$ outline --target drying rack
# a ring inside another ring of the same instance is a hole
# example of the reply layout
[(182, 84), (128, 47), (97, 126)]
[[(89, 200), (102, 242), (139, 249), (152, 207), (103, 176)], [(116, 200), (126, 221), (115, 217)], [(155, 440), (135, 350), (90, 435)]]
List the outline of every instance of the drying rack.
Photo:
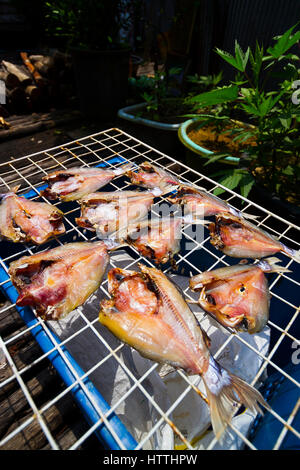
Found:
[[(167, 410), (163, 410), (144, 386), (144, 382), (157, 367), (157, 363), (151, 363), (149, 369), (138, 379), (123, 361), (120, 353), (125, 346), (120, 342), (112, 347), (96, 328), (98, 317), (86, 318), (80, 306), (76, 313), (82, 317), (82, 328), (72, 335), (79, 337), (82, 332), (89, 329), (106, 350), (108, 355), (100, 358), (90, 370), (83, 370), (68, 350), (68, 344), (71, 338), (60, 340), (46, 322), (36, 317), (29, 307), (21, 308), (16, 306), (17, 293), (7, 273), (10, 262), (23, 256), (71, 241), (97, 240), (95, 234), (78, 227), (73, 219), (79, 215), (80, 207), (77, 202), (55, 202), (64, 213), (66, 230), (64, 235), (40, 247), (2, 242), (0, 264), (0, 286), (10, 303), (0, 308), (0, 313), (14, 307), (25, 323), (22, 331), (8, 338), (0, 338), (4, 366), (10, 368), (10, 375), (0, 385), (2, 391), (10, 382), (16, 381), (32, 410), (31, 416), (3, 436), (0, 442), (0, 449), (18, 433), (22, 433), (34, 420), (38, 421), (51, 449), (62, 448), (52, 434), (44, 417), (46, 411), (66, 394), (70, 392), (81, 409), (88, 423), (88, 429), (68, 448), (77, 450), (93, 433), (100, 439), (99, 447), (113, 449), (144, 449), (151, 438), (162, 423), (169, 425), (184, 449), (194, 449), (193, 443), (189, 442), (181, 431), (172, 420), (172, 413), (188, 393), (196, 393), (193, 383), (187, 375), (179, 369), (176, 373), (185, 381), (186, 387)], [(138, 165), (146, 160), (175, 174), (181, 181), (203, 187), (211, 193), (220, 186), (224, 191), (221, 196), (237, 209), (258, 216), (256, 224), (292, 248), (299, 249), (299, 228), (282, 218), (219, 184), (207, 177), (153, 148), (123, 131), (113, 128), (50, 149), (0, 164), (0, 192), (5, 192), (12, 187), (19, 186), (18, 193), (33, 200), (46, 201), (38, 192), (44, 188), (42, 177), (55, 170), (77, 166), (96, 166), (116, 168), (129, 161)], [(213, 354), (217, 358), (231, 341), (240, 341), (261, 358), (261, 365), (252, 382), (254, 386), (262, 383), (266, 376), (276, 372), (299, 389), (299, 382), (286, 371), (286, 365), (298, 359), (297, 350), (300, 344), (296, 336), (299, 329), (299, 264), (284, 254), (279, 254), (282, 266), (289, 268), (290, 272), (268, 275), (270, 292), (272, 296), (269, 324), (271, 338), (267, 354), (262, 355), (242, 336), (228, 329), (226, 342)], [(201, 242), (194, 240), (188, 226), (184, 226), (182, 234), (184, 239), (190, 242), (189, 249), (176, 255), (178, 269), (187, 276), (209, 269), (234, 264), (238, 261), (223, 255), (210, 244), (208, 231)], [(119, 404), (137, 388), (158, 414), (158, 418), (148, 433), (138, 442), (130, 433), (116, 412)], [(41, 407), (36, 404), (27, 387), (23, 376), (29, 369), (45, 358), (49, 359), (60, 375), (66, 388)], [(113, 406), (109, 406), (90, 378), (109, 359), (114, 361), (130, 379), (132, 386)], [(41, 347), (40, 357), (29, 364), (20, 368), (15, 364), (11, 350), (15, 341), (30, 332)], [(272, 448), (279, 449), (288, 433), (299, 440), (300, 432), (293, 424), (299, 407), (299, 397), (293, 405), (288, 417), (282, 417), (277, 411), (271, 411), (274, 420), (282, 426)], [(130, 180), (123, 176), (118, 176), (107, 186), (108, 190), (130, 189)], [(255, 445), (231, 423), (231, 431), (237, 434), (244, 448), (256, 449)], [(143, 258), (132, 248), (127, 248), (133, 256), (133, 261), (125, 267), (129, 269), (139, 261), (151, 265), (150, 261)], [(154, 214), (165, 197), (157, 197), (152, 208)], [(108, 296), (106, 278), (99, 289), (104, 296)], [(205, 449), (214, 449), (218, 442), (213, 436)], [(168, 274), (172, 267), (165, 265), (162, 270)], [(191, 293), (187, 287), (184, 293), (188, 298)]]

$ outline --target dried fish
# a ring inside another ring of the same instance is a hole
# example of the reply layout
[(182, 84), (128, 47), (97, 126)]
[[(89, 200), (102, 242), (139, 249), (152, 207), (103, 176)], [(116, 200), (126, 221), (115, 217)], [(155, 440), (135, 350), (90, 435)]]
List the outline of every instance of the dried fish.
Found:
[(260, 412), (259, 404), (268, 407), (259, 392), (241, 379), (227, 371), (218, 363), (214, 359), (209, 350), (210, 342), (206, 334), (200, 327), (195, 317), (176, 286), (158, 269), (139, 264), (140, 272), (124, 270), (116, 268), (109, 271), (108, 276), (108, 287), (112, 298), (101, 302), (99, 317), (100, 323), (107, 327), (117, 338), (139, 351), (141, 355), (154, 361), (167, 364), (184, 370), (189, 374), (200, 374), (204, 381), (210, 408), (212, 424), (215, 433), (218, 439), (230, 421), (236, 402), (241, 403), (253, 410)]
[(70, 201), (77, 200), (99, 189), (107, 184), (117, 176), (123, 174), (131, 168), (133, 164), (126, 164), (116, 169), (92, 167), (94, 168), (77, 167), (56, 171), (42, 178), (47, 182), (49, 186), (44, 190), (40, 194), (50, 200), (54, 200), (58, 198), (64, 201)]
[(204, 272), (190, 278), (190, 288), (195, 291), (200, 291), (199, 304), (205, 311), (213, 315), (222, 325), (233, 328), (239, 331), (246, 331), (251, 334), (259, 332), (263, 329), (269, 318), (270, 295), (267, 280), (264, 273), (281, 272), (290, 272), (287, 268), (277, 265), (280, 260), (273, 257), (260, 260), (257, 264), (239, 264)]
[(65, 233), (65, 227), (63, 221), (63, 213), (57, 208), (48, 203), (33, 201), (24, 197), (16, 195), (17, 187), (10, 192), (0, 195), (0, 234), (3, 238), (13, 242), (21, 242), (26, 243), (31, 242), (38, 245), (44, 243), (51, 238)]
[(100, 285), (109, 261), (109, 257), (105, 244), (100, 241), (95, 243), (89, 242), (82, 242), (72, 243), (29, 256), (25, 256), (10, 264), (9, 272), (12, 281), (19, 293), (16, 305), (23, 306), (28, 305), (35, 308), (36, 314), (46, 320), (58, 320), (85, 302), (88, 298)]
[(223, 212), (227, 212), (240, 217), (244, 217), (256, 220), (257, 216), (238, 211), (225, 201), (201, 188), (197, 188), (189, 185), (185, 185), (181, 184), (178, 188), (175, 194), (166, 199), (173, 204), (178, 204), (184, 207), (185, 214), (191, 214), (195, 217), (199, 217), (212, 216)]
[(266, 232), (248, 221), (233, 215), (226, 213), (216, 214), (216, 222), (209, 225), (211, 240), (212, 245), (213, 245), (227, 255), (232, 257), (247, 258), (261, 258), (282, 252), (293, 258), (295, 261), (300, 262), (300, 252), (289, 248)]
[(131, 183), (145, 188), (152, 189), (155, 195), (162, 195), (174, 190), (176, 186), (180, 183), (177, 177), (176, 177), (167, 171), (146, 161), (139, 166), (138, 171), (129, 170), (126, 174), (130, 179)]
[(151, 192), (129, 191), (119, 191), (117, 192), (99, 192), (90, 194), (81, 199), (81, 214), (79, 218), (76, 218), (76, 223), (82, 227), (86, 228), (93, 231), (97, 231), (98, 236), (104, 237), (134, 222), (142, 219), (146, 217), (155, 198)]

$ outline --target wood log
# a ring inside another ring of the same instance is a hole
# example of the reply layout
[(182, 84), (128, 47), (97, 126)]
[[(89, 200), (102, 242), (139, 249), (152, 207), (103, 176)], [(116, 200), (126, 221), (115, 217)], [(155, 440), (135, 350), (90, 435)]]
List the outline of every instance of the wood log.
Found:
[(49, 56), (29, 56), (29, 58), (32, 62), (34, 66), (44, 77), (48, 77), (50, 72), (54, 69), (55, 65), (55, 62), (53, 57)]
[(18, 77), (14, 74), (4, 70), (1, 70), (0, 73), (0, 80), (2, 80), (5, 82), (6, 88), (11, 89), (20, 86), (20, 81)]
[(23, 68), (20, 66), (4, 60), (2, 60), (2, 65), (5, 67), (6, 71), (15, 75), (16, 75), (19, 80), (20, 83), (24, 86), (26, 86), (32, 83), (32, 79), (30, 75), (29, 74), (24, 72)]
[(25, 92), (26, 94), (30, 99), (32, 103), (32, 104), (36, 104), (40, 99), (42, 94), (41, 91), (41, 89), (34, 85), (30, 85), (25, 88)]
[(27, 68), (31, 74), (33, 76), (34, 80), (38, 86), (43, 86), (44, 84), (44, 80), (40, 73), (38, 71), (34, 66), (30, 60), (29, 61), (28, 54), (25, 52), (21, 52), (20, 55), (22, 59), (24, 64)]

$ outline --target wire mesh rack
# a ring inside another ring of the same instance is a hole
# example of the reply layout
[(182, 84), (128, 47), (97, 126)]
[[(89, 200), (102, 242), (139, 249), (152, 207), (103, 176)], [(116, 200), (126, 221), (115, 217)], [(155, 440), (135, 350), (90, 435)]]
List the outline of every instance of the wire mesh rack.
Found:
[[(187, 412), (188, 404), (193, 408), (188, 413), (197, 417), (197, 407), (206, 406), (197, 392), (197, 381), (180, 370), (174, 371), (170, 381), (176, 383), (170, 393), (158, 364), (140, 358), (126, 345), (115, 339), (98, 321), (99, 301), (109, 296), (105, 277), (97, 294), (67, 317), (66, 326), (44, 321), (34, 315), (30, 308), (16, 306), (17, 293), (8, 276), (9, 264), (20, 257), (73, 241), (96, 240), (96, 235), (76, 225), (75, 218), (79, 216), (80, 208), (78, 202), (55, 202), (64, 213), (66, 234), (39, 247), (1, 242), (0, 286), (8, 300), (0, 307), (0, 319), (8, 315), (16, 321), (22, 320), (22, 326), (11, 334), (0, 332), (1, 369), (6, 371), (0, 385), (0, 399), (13, 383), (24, 397), (30, 412), (24, 419), (15, 421), (12, 429), (2, 426), (0, 448), (4, 449), (17, 435), (29, 432), (33, 423), (38, 423), (50, 449), (79, 449), (92, 435), (98, 438), (100, 447), (112, 449), (216, 449), (220, 445), (209, 428), (209, 418), (201, 431), (193, 421), (191, 433), (182, 423), (180, 417)], [(0, 164), (1, 184), (0, 193), (19, 185), (18, 192), (30, 199), (48, 202), (39, 193), (44, 187), (42, 177), (52, 171), (78, 166), (99, 166), (116, 168), (127, 162), (139, 164), (146, 160), (173, 173), (182, 181), (202, 187), (211, 192), (220, 187), (224, 190), (221, 196), (237, 209), (258, 216), (256, 224), (292, 248), (299, 249), (298, 227), (192, 169), (118, 129), (113, 128), (40, 152)], [(238, 366), (245, 369), (256, 360), (258, 364), (251, 377), (251, 385), (263, 386), (275, 373), (297, 391), (284, 413), (274, 407), (269, 414), (278, 430), (272, 445), (272, 449), (280, 449), (290, 434), (299, 444), (300, 430), (296, 423), (299, 404), (299, 382), (288, 367), (300, 363), (299, 342), (296, 336), (299, 329), (299, 264), (284, 254), (278, 254), (283, 266), (291, 271), (267, 275), (271, 297), (270, 316), (262, 348), (248, 335), (221, 328), (222, 336), (215, 346), (212, 354), (221, 362), (228, 352), (236, 355)], [(182, 249), (177, 256), (177, 272), (168, 264), (163, 267), (163, 271), (178, 278), (187, 298), (194, 298), (188, 286), (189, 275), (237, 263), (210, 245), (208, 232), (199, 243), (193, 236), (193, 226), (187, 223), (182, 230)], [(59, 441), (51, 430), (47, 413), (66, 396), (70, 394), (82, 412), (87, 426), (67, 445)], [(63, 381), (63, 387), (54, 391), (42, 406), (36, 399), (27, 383), (26, 375), (45, 360), (51, 363)], [(246, 428), (233, 419), (228, 429), (235, 448), (259, 449), (252, 439), (250, 431), (259, 418), (252, 415)], [(135, 268), (140, 261), (151, 266), (151, 261), (144, 258), (131, 246), (111, 257), (109, 267)], [(28, 335), (32, 335), (40, 347), (39, 354), (24, 364), (14, 360), (14, 350), (22, 339), (27, 340)], [(130, 180), (121, 174), (108, 185), (106, 190), (117, 191), (130, 188)], [(195, 314), (208, 335), (213, 325), (201, 309), (195, 307)], [(152, 211), (158, 215), (161, 203), (167, 203), (164, 195), (155, 199)], [(236, 417), (245, 417), (247, 410), (239, 409)], [(236, 353), (243, 349), (243, 361)]]

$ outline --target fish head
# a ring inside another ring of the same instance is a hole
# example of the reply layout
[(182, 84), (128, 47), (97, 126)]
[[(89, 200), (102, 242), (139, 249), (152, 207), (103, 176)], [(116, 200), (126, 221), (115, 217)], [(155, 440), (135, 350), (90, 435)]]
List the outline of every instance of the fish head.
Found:
[(282, 250), (282, 246), (280, 242), (275, 239), (263, 230), (244, 219), (229, 213), (224, 212), (216, 215), (216, 222), (209, 225), (210, 234), (211, 238), (211, 242), (214, 246), (230, 256), (234, 257), (257, 258), (268, 256)]
[[(267, 282), (263, 272), (260, 268), (250, 265), (248, 270), (246, 269), (241, 272), (235, 272), (230, 278), (228, 275), (222, 280), (221, 278), (215, 279), (212, 277), (203, 283), (198, 285), (198, 290), (201, 288), (199, 303), (205, 311), (212, 314), (223, 325), (241, 331), (246, 331), (251, 334), (261, 331), (267, 322), (269, 315), (269, 294)], [(229, 266), (228, 271), (231, 271)]]

